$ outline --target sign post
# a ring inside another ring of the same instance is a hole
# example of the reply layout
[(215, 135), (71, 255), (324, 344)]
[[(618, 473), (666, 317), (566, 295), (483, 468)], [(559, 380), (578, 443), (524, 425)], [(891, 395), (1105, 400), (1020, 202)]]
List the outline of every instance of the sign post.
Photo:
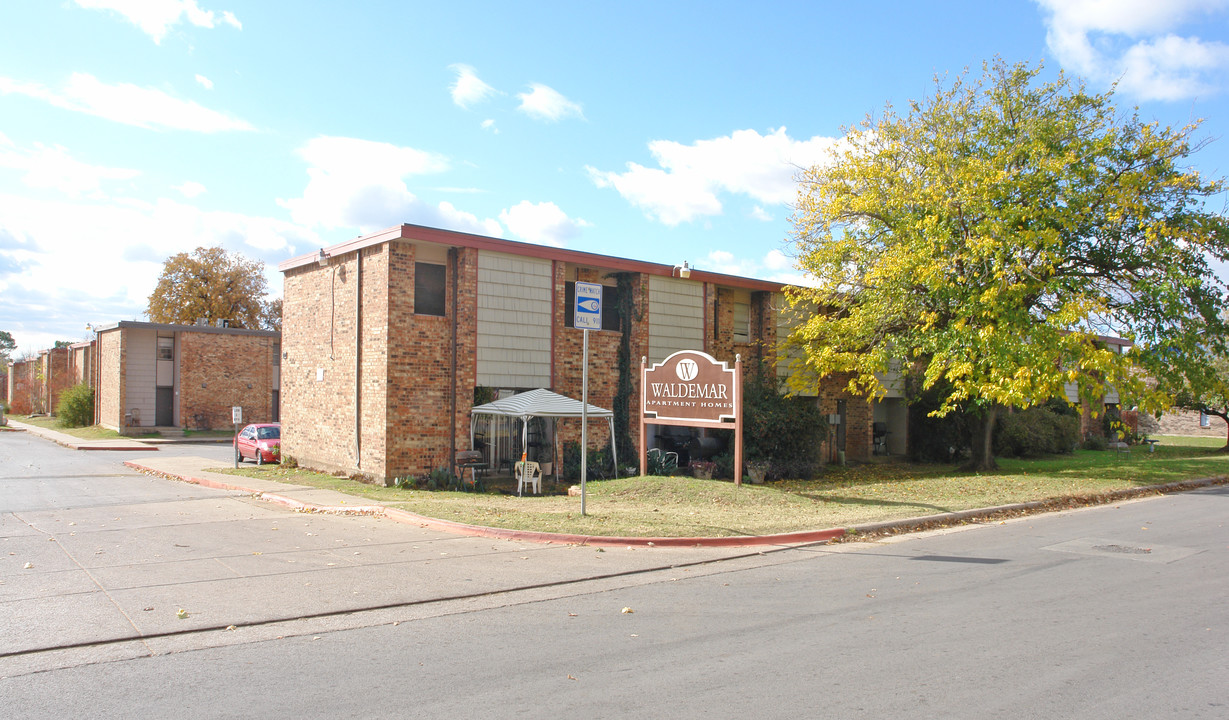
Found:
[(588, 351), (589, 329), (602, 329), (602, 286), (595, 283), (575, 282), (575, 300), (574, 327), (583, 329), (581, 443), (581, 516), (586, 515), (587, 447), (587, 419)]
[(242, 422), (242, 410), (241, 406), (232, 406), (232, 421), (234, 426), (233, 433), (233, 440), (235, 452), (234, 467), (238, 469), (239, 454), (237, 444), (238, 427)]

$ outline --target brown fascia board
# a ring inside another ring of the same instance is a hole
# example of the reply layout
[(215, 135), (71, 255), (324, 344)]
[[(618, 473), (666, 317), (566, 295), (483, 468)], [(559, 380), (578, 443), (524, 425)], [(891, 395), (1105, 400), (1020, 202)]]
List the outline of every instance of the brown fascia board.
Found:
[(170, 324), (135, 321), (120, 321), (95, 328), (96, 334), (123, 328), (128, 329), (147, 329), (180, 332), (198, 332), (216, 334), (253, 335), (272, 337), (280, 337), (280, 332), (263, 330), (239, 328), (220, 328), (215, 326)]
[[(325, 248), (325, 254), (330, 258), (392, 241), (402, 240), (427, 242), (452, 247), (473, 248), (549, 260), (557, 260), (585, 266), (618, 271), (628, 271), (670, 277), (674, 275), (675, 266), (494, 238), (409, 224), (403, 224)], [(763, 291), (780, 292), (786, 285), (781, 283), (691, 269), (690, 280), (706, 282), (724, 286)], [(318, 252), (302, 255), (280, 263), (277, 270), (285, 272), (317, 262)]]

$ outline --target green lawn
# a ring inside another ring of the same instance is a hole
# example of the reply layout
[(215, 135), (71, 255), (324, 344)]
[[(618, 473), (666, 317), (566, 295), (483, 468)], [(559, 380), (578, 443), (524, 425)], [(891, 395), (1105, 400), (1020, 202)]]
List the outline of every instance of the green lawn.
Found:
[(567, 488), (544, 485), (545, 495), (519, 498), (502, 491), (471, 493), (383, 488), (343, 478), (276, 466), (225, 468), (218, 471), (333, 489), (431, 517), (500, 528), (613, 536), (666, 537), (766, 534), (847, 526), (1029, 501), (1068, 498), (1092, 499), (1107, 492), (1193, 479), (1229, 475), (1229, 456), (1215, 451), (1225, 444), (1218, 439), (1163, 437), (1154, 454), (1136, 446), (1128, 456), (1109, 451), (1078, 451), (1074, 454), (1034, 460), (1000, 459), (1000, 471), (987, 474), (965, 473), (951, 466), (892, 463), (829, 468), (812, 481), (791, 480), (738, 487), (728, 481), (673, 477), (625, 478), (587, 483), (586, 516), (580, 515), (580, 498), (562, 494)]

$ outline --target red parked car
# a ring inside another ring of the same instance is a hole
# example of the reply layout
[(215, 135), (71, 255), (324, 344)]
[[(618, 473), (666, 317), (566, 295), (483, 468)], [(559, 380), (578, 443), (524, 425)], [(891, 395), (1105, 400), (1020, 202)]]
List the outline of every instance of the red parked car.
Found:
[(234, 442), (237, 461), (241, 462), (251, 457), (258, 466), (266, 462), (278, 462), (280, 458), (280, 423), (258, 423), (246, 425), (236, 436)]

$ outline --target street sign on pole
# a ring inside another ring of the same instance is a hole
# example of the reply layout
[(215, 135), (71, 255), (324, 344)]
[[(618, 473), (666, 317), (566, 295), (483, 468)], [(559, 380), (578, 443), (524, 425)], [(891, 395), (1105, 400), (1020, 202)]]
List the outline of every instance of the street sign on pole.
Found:
[(587, 396), (588, 376), (587, 366), (588, 356), (588, 330), (600, 330), (602, 326), (602, 285), (594, 283), (575, 282), (575, 300), (574, 327), (583, 330), (582, 380), (581, 449), (581, 516), (586, 515), (587, 447), (587, 414), (588, 400)]
[(578, 329), (589, 329), (600, 330), (602, 326), (602, 285), (594, 283), (575, 282), (575, 302), (574, 327)]

